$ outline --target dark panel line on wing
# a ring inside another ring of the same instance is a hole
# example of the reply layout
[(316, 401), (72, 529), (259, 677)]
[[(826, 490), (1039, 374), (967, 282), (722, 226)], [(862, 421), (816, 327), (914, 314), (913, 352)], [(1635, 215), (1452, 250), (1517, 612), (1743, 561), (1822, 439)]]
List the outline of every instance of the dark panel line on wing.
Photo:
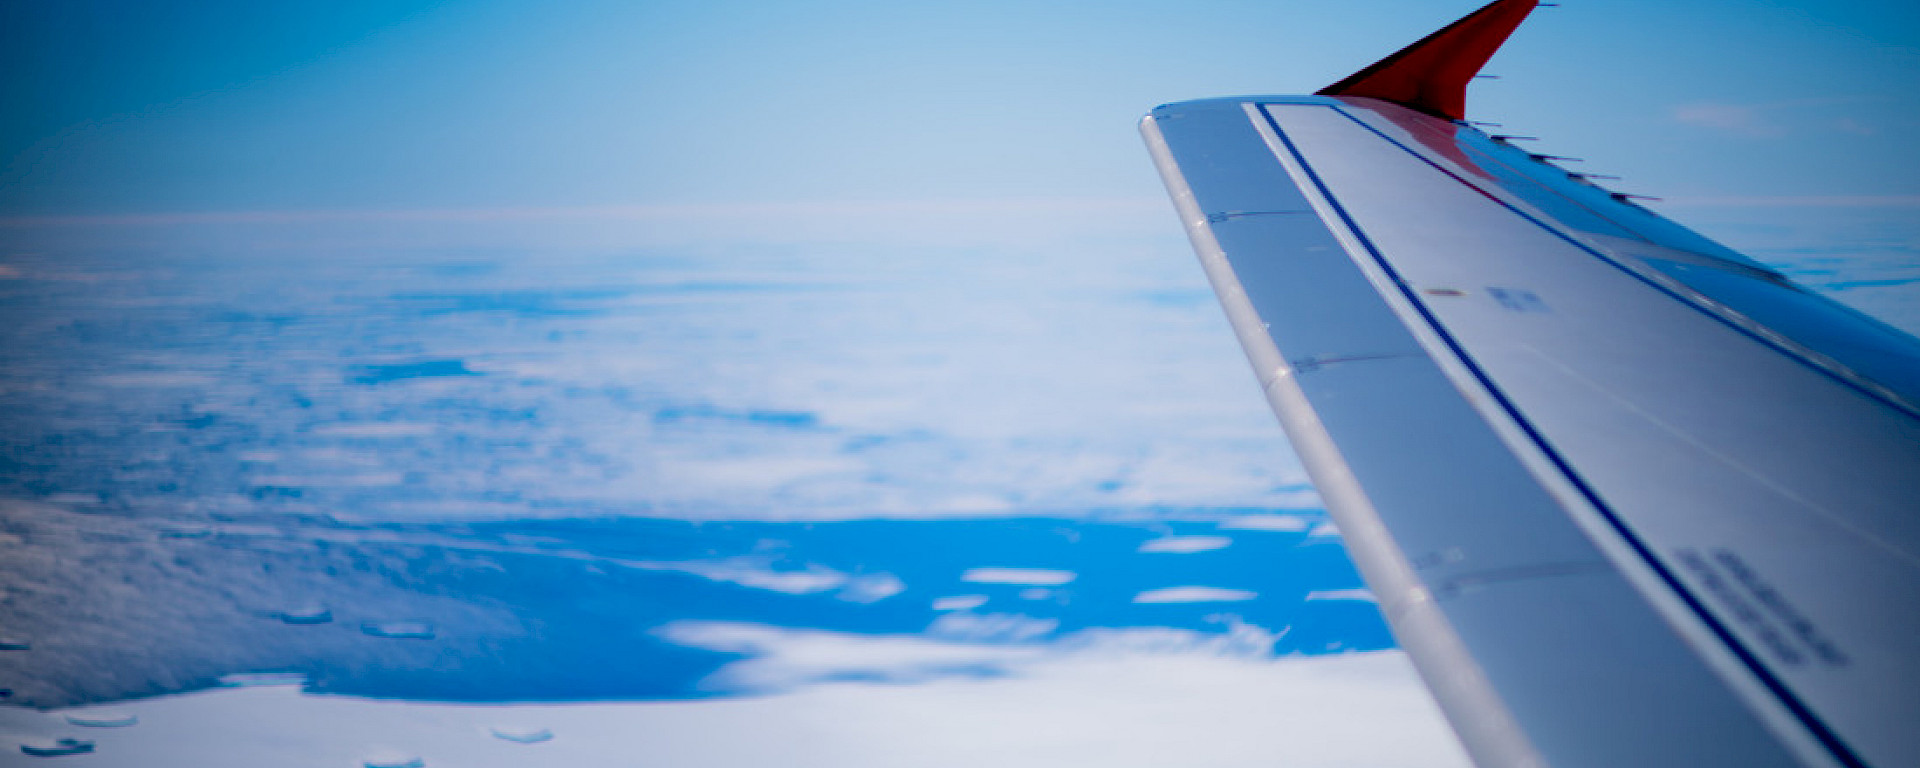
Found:
[(1207, 214), (1207, 220), (1211, 223), (1221, 223), (1235, 219), (1258, 216), (1285, 216), (1312, 215), (1312, 211), (1308, 210), (1288, 211), (1227, 211)]
[[(1504, 411), (1642, 559), (1747, 668), (1848, 768), (1870, 768), (1844, 742), (1757, 659), (1655, 556), (1651, 550), (1528, 419), (1417, 296), (1415, 292), (1387, 260), (1335, 196), (1262, 104), (1261, 116), (1374, 261), (1394, 282), (1397, 288), (1430, 327)], [(1432, 162), (1361, 122), (1361, 126), (1432, 166)], [(1565, 236), (1518, 210), (1513, 211), (1565, 240)], [(1510, 210), (1514, 208), (1470, 184), (1466, 185)], [(1354, 121), (1352, 116), (1335, 108), (1338, 113)], [(1592, 250), (1573, 242), (1584, 251)]]
[(1286, 361), (1289, 368), (1296, 374), (1308, 373), (1330, 365), (1352, 362), (1408, 358), (1414, 355), (1395, 353), (1382, 353), (1378, 354), (1368, 354), (1312, 356)]

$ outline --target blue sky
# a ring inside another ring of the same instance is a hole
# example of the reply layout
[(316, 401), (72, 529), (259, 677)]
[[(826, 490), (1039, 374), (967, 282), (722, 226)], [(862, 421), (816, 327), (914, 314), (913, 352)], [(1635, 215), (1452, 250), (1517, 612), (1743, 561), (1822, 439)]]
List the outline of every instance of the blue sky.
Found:
[[(1, 131), (0, 216), (248, 211), (329, 211), (1041, 198), (1156, 198), (1161, 194), (1134, 131), (1135, 118), (1156, 103), (1211, 95), (1312, 91), (1474, 8), (1474, 1), (1029, 3), (758, 2), (489, 2), (116, 3), (22, 1), (0, 10), (0, 95), (13, 105)], [(1588, 158), (1593, 170), (1625, 176), (1624, 189), (1672, 197), (1917, 195), (1920, 152), (1920, 8), (1909, 2), (1630, 2), (1571, 2), (1535, 13), (1474, 89), (1472, 114), (1545, 139), (1544, 150)]]

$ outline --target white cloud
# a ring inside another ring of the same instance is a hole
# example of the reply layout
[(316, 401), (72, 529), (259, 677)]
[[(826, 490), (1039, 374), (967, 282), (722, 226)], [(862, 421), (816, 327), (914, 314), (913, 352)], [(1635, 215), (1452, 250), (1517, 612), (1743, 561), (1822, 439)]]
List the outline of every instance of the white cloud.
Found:
[(1232, 542), (1231, 538), (1223, 536), (1168, 536), (1150, 540), (1141, 544), (1138, 551), (1144, 553), (1165, 553), (1186, 554), (1217, 550), (1229, 546)]
[(897, 577), (888, 573), (880, 573), (854, 577), (846, 582), (836, 595), (838, 599), (856, 603), (870, 603), (885, 599), (905, 591), (906, 585)]
[(1756, 138), (1775, 138), (1794, 133), (1832, 133), (1853, 136), (1874, 136), (1882, 131), (1870, 121), (1842, 114), (1836, 115), (1837, 110), (1870, 106), (1874, 100), (1853, 96), (1828, 96), (1753, 103), (1695, 102), (1674, 107), (1671, 114), (1678, 123), (1733, 135)]
[(990, 599), (984, 595), (965, 595), (936, 598), (931, 605), (934, 611), (959, 611), (970, 610), (986, 604)]
[[(1002, 642), (1034, 638), (1053, 628), (1051, 624), (1037, 626), (1025, 617), (985, 618), (970, 626), (955, 621), (951, 631), (979, 635), (945, 642), (911, 635), (874, 636), (735, 623), (683, 621), (668, 625), (658, 632), (663, 638), (686, 646), (752, 656), (727, 665), (701, 684), (715, 691), (781, 691), (824, 681), (854, 679), (907, 683), (954, 675), (994, 674), (1045, 655), (1043, 646)], [(942, 620), (969, 616), (951, 613)]]
[(1784, 135), (1785, 129), (1774, 124), (1763, 116), (1761, 106), (1701, 102), (1676, 106), (1672, 113), (1675, 120), (1685, 125), (1710, 129), (1750, 137), (1774, 137)]
[(1027, 585), (1032, 586), (1059, 586), (1073, 581), (1078, 577), (1073, 571), (1034, 568), (981, 567), (967, 570), (961, 576), (961, 580), (974, 583)]
[(435, 425), (428, 423), (394, 422), (351, 422), (324, 425), (313, 428), (311, 434), (323, 436), (353, 438), (413, 437), (432, 435), (436, 430)]
[(1059, 621), (1055, 619), (1042, 619), (1016, 614), (976, 614), (965, 612), (955, 612), (941, 616), (928, 628), (928, 635), (944, 640), (974, 642), (1011, 643), (1025, 642), (1045, 637), (1058, 627)]
[(1834, 120), (1830, 123), (1833, 130), (1842, 133), (1868, 137), (1878, 135), (1883, 132), (1875, 125), (1854, 118), (1842, 117)]
[(1149, 604), (1211, 602), (1232, 602), (1252, 600), (1258, 596), (1256, 592), (1245, 590), (1198, 586), (1180, 586), (1143, 591), (1134, 597), (1133, 603)]
[(1268, 658), (1280, 634), (1227, 617), (1227, 633), (1206, 633), (1169, 628), (1090, 629), (1045, 642), (1060, 622), (1017, 614), (977, 614), (958, 612), (939, 617), (924, 635), (870, 635), (732, 622), (686, 620), (669, 624), (656, 632), (666, 640), (691, 647), (750, 656), (727, 665), (701, 684), (709, 690), (743, 692), (779, 691), (829, 681), (855, 679), (895, 683), (918, 682), (944, 677), (1010, 674), (1062, 655), (1140, 653), (1196, 653), (1252, 658)]
[[(809, 564), (801, 570), (775, 571), (765, 557), (742, 556), (717, 560), (695, 561), (620, 561), (624, 565), (645, 570), (680, 572), (752, 588), (798, 595), (818, 593), (850, 586), (853, 579), (846, 574), (817, 564)], [(878, 594), (876, 600), (896, 593), (905, 587), (888, 575), (864, 578), (892, 578), (891, 582), (877, 582), (862, 588), (862, 594)], [(854, 600), (859, 603), (872, 600)]]
[(1306, 518), (1294, 515), (1266, 514), (1264, 515), (1245, 515), (1230, 518), (1219, 523), (1218, 528), (1230, 530), (1251, 530), (1281, 532), (1299, 532), (1308, 530), (1312, 523)]

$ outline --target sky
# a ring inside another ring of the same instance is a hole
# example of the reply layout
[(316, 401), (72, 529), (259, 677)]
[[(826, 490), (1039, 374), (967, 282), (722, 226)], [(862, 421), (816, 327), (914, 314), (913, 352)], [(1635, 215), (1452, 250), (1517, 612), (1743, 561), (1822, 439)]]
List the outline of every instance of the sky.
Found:
[[(602, 206), (757, 206), (1030, 200), (1161, 200), (1161, 192), (1134, 129), (1139, 116), (1158, 103), (1215, 95), (1311, 92), (1472, 10), (1477, 3), (1435, 0), (971, 3), (823, 2), (447, 2), (141, 3), (23, 1), (0, 10), (0, 97), (13, 107), (0, 127), (0, 217), (314, 211), (524, 210)], [(1677, 199), (1816, 197), (1877, 206), (1920, 195), (1920, 151), (1909, 139), (1920, 126), (1920, 7), (1897, 0), (1861, 2), (1575, 2), (1537, 11), (1473, 87), (1469, 116), (1542, 138), (1543, 151), (1586, 158), (1592, 171), (1624, 176), (1623, 189)]]

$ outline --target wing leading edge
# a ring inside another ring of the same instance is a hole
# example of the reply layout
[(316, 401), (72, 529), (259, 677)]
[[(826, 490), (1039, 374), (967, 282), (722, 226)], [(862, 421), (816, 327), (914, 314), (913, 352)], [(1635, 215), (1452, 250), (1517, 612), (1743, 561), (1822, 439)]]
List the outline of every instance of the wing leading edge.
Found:
[(1207, 273), (1266, 392), (1394, 629), (1477, 761), (1486, 766), (1920, 765), (1920, 739), (1906, 725), (1920, 708), (1920, 669), (1910, 648), (1920, 624), (1920, 474), (1920, 342), (1797, 287), (1769, 269), (1479, 131), (1416, 105), (1352, 95), (1207, 100), (1157, 107), (1141, 127)]

